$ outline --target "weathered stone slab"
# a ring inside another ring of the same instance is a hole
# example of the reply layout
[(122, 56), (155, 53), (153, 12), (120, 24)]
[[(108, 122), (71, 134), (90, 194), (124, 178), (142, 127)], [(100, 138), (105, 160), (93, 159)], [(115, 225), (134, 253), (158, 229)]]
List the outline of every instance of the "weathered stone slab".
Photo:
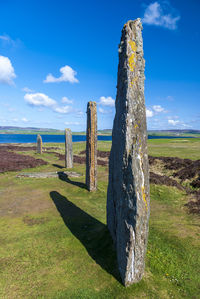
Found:
[(97, 117), (96, 102), (89, 101), (87, 107), (87, 121), (86, 152), (86, 184), (87, 188), (89, 191), (93, 191), (97, 189)]
[(27, 173), (21, 173), (16, 176), (16, 177), (21, 178), (21, 177), (38, 178), (54, 178), (58, 177), (62, 175), (67, 175), (65, 176), (77, 178), (82, 176), (82, 174), (80, 173), (68, 171), (62, 172), (63, 171), (59, 171), (57, 172), (43, 172)]
[(42, 139), (40, 135), (38, 133), (37, 138), (37, 153), (42, 154), (43, 149), (42, 148)]
[(73, 151), (72, 138), (72, 134), (70, 129), (65, 129), (65, 167), (68, 168), (73, 168)]
[(116, 247), (119, 271), (123, 282), (125, 286), (140, 281), (144, 272), (145, 265), (144, 260), (146, 251), (148, 235), (148, 223), (150, 210), (149, 185), (149, 172), (147, 146), (146, 115), (144, 97), (144, 69), (145, 63), (143, 57), (143, 52), (142, 27), (140, 19), (133, 21), (128, 21), (123, 27), (119, 51), (118, 81), (117, 86), (116, 109), (116, 113), (114, 121), (112, 139), (112, 146), (109, 163), (109, 181), (107, 197), (107, 224)]

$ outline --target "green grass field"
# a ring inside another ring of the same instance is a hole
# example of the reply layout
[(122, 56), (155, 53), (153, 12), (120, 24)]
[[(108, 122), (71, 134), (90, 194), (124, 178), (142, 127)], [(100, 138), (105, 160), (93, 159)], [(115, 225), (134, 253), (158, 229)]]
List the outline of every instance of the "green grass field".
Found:
[[(85, 166), (76, 164), (73, 170), (83, 174), (81, 178), (72, 178), (67, 182), (58, 178), (37, 179), (33, 178), (16, 178), (17, 172), (0, 174), (0, 269), (0, 298), (53, 298), (58, 299), (73, 298), (146, 298), (150, 299), (181, 298), (199, 298), (200, 288), (200, 259), (199, 255), (200, 245), (200, 216), (189, 214), (185, 204), (188, 199), (185, 193), (175, 188), (157, 185), (151, 185), (151, 208), (149, 238), (146, 260), (146, 268), (144, 277), (141, 282), (126, 288), (121, 284), (117, 268), (115, 252), (106, 225), (106, 198), (108, 171), (107, 167), (98, 167), (98, 191), (90, 193), (85, 189)], [(171, 140), (149, 140), (149, 154), (156, 156), (174, 156), (183, 158), (200, 159), (200, 139)], [(58, 165), (64, 166), (63, 162), (58, 160), (53, 154), (44, 153), (41, 158), (49, 162), (48, 166), (43, 166), (33, 169), (27, 169), (20, 172), (59, 171)], [(85, 142), (74, 143), (74, 154), (78, 153), (85, 148)], [(98, 142), (99, 150), (110, 150), (111, 142)], [(59, 152), (64, 152), (64, 145), (53, 144), (59, 147)], [(39, 158), (41, 156), (32, 152), (22, 152)]]

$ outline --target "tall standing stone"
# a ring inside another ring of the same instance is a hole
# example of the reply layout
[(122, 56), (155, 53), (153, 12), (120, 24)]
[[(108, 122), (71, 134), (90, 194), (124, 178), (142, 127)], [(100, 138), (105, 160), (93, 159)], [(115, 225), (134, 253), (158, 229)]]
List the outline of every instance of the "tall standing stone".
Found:
[(89, 101), (87, 107), (87, 121), (86, 152), (86, 184), (87, 188), (89, 191), (93, 191), (97, 189), (97, 117), (96, 102)]
[(40, 135), (38, 133), (37, 138), (37, 153), (42, 154), (42, 139)]
[(72, 134), (70, 129), (65, 129), (65, 167), (68, 168), (73, 168), (73, 151), (72, 138)]
[(112, 145), (109, 164), (109, 181), (107, 197), (107, 224), (116, 247), (119, 271), (123, 282), (125, 286), (140, 281), (144, 272), (145, 265), (144, 260), (146, 251), (148, 236), (148, 223), (150, 211), (149, 182), (149, 172), (147, 148), (146, 114), (144, 96), (144, 69), (145, 63), (143, 57), (143, 53), (142, 26), (139, 18), (134, 21), (128, 21), (123, 27), (119, 51), (118, 80), (117, 86), (116, 109), (116, 113), (114, 121), (112, 137)]

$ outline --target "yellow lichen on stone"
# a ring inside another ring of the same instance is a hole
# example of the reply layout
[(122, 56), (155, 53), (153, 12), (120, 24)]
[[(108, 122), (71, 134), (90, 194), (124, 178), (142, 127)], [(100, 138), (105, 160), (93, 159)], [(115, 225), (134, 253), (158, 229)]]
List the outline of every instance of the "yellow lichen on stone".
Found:
[[(139, 147), (139, 155), (140, 167), (142, 174), (142, 186), (141, 188), (142, 198), (145, 204), (146, 210), (148, 209), (146, 197), (145, 190), (144, 178), (143, 171), (142, 163), (143, 155), (141, 151), (141, 144)], [(141, 139), (140, 138), (139, 143), (141, 143)]]
[(143, 201), (145, 202), (145, 206), (147, 210), (147, 204), (145, 190), (143, 189), (145, 189), (143, 185), (142, 187), (142, 195)]
[(138, 78), (137, 76), (133, 78), (130, 83), (131, 87), (137, 82)]
[(136, 57), (135, 53), (132, 53), (128, 60), (130, 69), (131, 71), (135, 71), (134, 70), (136, 63)]
[(132, 51), (134, 52), (130, 55), (130, 56), (128, 60), (129, 66), (131, 71), (135, 71), (134, 70), (136, 63), (136, 53), (135, 53), (137, 48), (136, 45), (136, 43), (134, 41), (130, 40), (129, 43), (130, 46)]
[(136, 44), (134, 41), (130, 40), (129, 42), (129, 46), (130, 45), (133, 52), (136, 52), (137, 49)]

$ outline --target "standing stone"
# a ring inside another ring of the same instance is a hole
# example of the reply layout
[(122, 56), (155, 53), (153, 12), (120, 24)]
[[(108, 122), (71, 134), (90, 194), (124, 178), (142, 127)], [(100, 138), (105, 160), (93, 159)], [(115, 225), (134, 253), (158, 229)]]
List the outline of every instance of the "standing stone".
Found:
[(97, 189), (97, 117), (96, 102), (89, 101), (87, 107), (87, 130), (86, 151), (86, 184), (87, 188), (89, 191), (93, 191)]
[(107, 197), (107, 223), (116, 248), (119, 271), (123, 282), (125, 286), (140, 281), (144, 272), (145, 265), (144, 260), (146, 251), (148, 236), (148, 223), (150, 211), (149, 182), (149, 172), (147, 148), (146, 114), (144, 98), (144, 69), (145, 63), (143, 57), (143, 53), (142, 26), (139, 18), (134, 21), (128, 21), (123, 27), (119, 51), (118, 80), (117, 86), (116, 109), (116, 113), (114, 121), (112, 137), (112, 145), (109, 164), (109, 181)]
[(68, 168), (73, 168), (73, 151), (72, 138), (72, 134), (70, 129), (65, 129), (65, 167)]
[(40, 135), (38, 133), (37, 138), (37, 153), (42, 154), (42, 139)]

